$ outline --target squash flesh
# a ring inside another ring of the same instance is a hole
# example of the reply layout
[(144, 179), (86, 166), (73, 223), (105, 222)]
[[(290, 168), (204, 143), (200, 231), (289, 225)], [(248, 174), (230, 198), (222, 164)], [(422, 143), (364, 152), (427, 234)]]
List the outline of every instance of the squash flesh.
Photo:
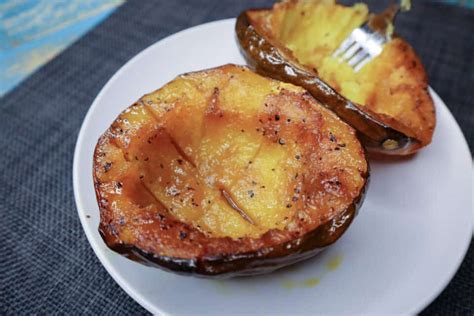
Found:
[(349, 209), (353, 214), (356, 201), (360, 201), (366, 183), (368, 167), (363, 149), (355, 136), (355, 131), (330, 112), (321, 106), (302, 88), (262, 77), (243, 67), (228, 65), (219, 68), (180, 76), (159, 90), (145, 96), (120, 115), (99, 141), (95, 151), (94, 170), (97, 196), (101, 210), (101, 231), (108, 246), (131, 245), (145, 252), (167, 257), (192, 258), (242, 252), (256, 251), (274, 243), (279, 244), (301, 236)]
[(426, 75), (412, 48), (400, 38), (395, 38), (384, 45), (382, 53), (367, 64), (357, 73), (348, 64), (330, 55), (349, 34), (352, 30), (365, 22), (369, 15), (366, 4), (357, 4), (351, 7), (338, 5), (332, 0), (313, 0), (311, 1), (293, 1), (276, 4), (271, 12), (272, 31), (275, 38), (292, 51), (293, 55), (301, 64), (317, 70), (319, 76), (339, 93), (364, 108), (379, 115), (381, 120), (390, 125), (396, 124), (396, 128), (411, 137), (418, 139), (424, 146), (431, 141), (435, 123), (433, 104), (427, 92)]
[[(275, 142), (270, 142), (254, 127), (259, 108), (268, 94), (278, 93), (281, 84), (245, 72), (238, 72), (224, 78), (227, 82), (217, 91), (214, 86), (218, 86), (214, 80), (202, 80), (198, 83), (185, 77), (167, 86), (158, 93), (145, 96), (139, 104), (124, 113), (114, 128), (128, 132), (119, 145), (125, 153), (127, 164), (134, 165), (125, 174), (118, 176), (117, 182), (123, 183), (124, 191), (133, 202), (138, 204), (145, 199), (144, 205), (151, 202), (162, 204), (177, 220), (189, 224), (214, 237), (228, 236), (233, 238), (245, 236), (257, 237), (271, 229), (284, 229), (285, 219), (292, 217), (294, 209), (287, 207), (291, 198), (292, 184), (288, 179), (287, 173), (295, 174), (291, 170), (300, 167), (294, 160), (294, 151)], [(229, 192), (235, 200), (248, 214), (255, 224), (249, 223), (222, 198), (221, 189)], [(166, 107), (173, 110), (173, 115), (166, 115)], [(140, 187), (142, 190), (127, 190), (131, 187)], [(201, 92), (219, 91), (216, 95)], [(157, 129), (158, 119), (161, 126)], [(118, 175), (109, 173), (114, 178)]]

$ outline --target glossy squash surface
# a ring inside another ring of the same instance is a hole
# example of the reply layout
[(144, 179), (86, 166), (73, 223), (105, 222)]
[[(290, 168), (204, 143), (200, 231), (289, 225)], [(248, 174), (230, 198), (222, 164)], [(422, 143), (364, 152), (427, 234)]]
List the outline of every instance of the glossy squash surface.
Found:
[(330, 55), (351, 32), (370, 18), (366, 4), (357, 4), (352, 7), (341, 6), (330, 0), (313, 0), (311, 1), (286, 1), (275, 4), (271, 10), (248, 10), (239, 17), (236, 27), (238, 38), (245, 55), (260, 73), (289, 82), (303, 86), (325, 105), (358, 130), (364, 143), (370, 150), (399, 155), (412, 153), (431, 142), (435, 124), (435, 115), (433, 103), (427, 91), (427, 77), (419, 58), (409, 44), (399, 37), (395, 37), (384, 46), (382, 53), (357, 72), (344, 62)]
[(229, 276), (267, 272), (310, 256), (339, 238), (350, 223), (363, 197), (368, 177), (368, 166), (363, 148), (355, 136), (355, 131), (331, 112), (320, 105), (303, 88), (262, 77), (244, 67), (227, 65), (214, 69), (182, 75), (155, 92), (146, 95), (122, 113), (98, 141), (94, 157), (94, 180), (101, 213), (100, 233), (109, 247), (137, 260), (176, 271), (207, 275)]

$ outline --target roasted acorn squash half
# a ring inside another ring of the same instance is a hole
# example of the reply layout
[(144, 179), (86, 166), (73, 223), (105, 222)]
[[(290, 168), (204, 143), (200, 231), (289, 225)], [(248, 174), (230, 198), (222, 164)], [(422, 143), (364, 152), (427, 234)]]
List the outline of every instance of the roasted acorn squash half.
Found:
[[(249, 10), (242, 13), (237, 19), (236, 32), (239, 44), (250, 65), (258, 72), (264, 75), (304, 87), (319, 101), (334, 112), (358, 131), (362, 142), (370, 151), (396, 155), (405, 155), (413, 153), (431, 142), (435, 124), (435, 112), (432, 100), (428, 92), (427, 77), (422, 64), (411, 46), (401, 38), (396, 36), (384, 45), (382, 53), (356, 72), (346, 63), (330, 56), (340, 44), (355, 28), (372, 18), (371, 22), (377, 22), (377, 17), (370, 15), (366, 4), (357, 4), (351, 7), (336, 4), (334, 0), (290, 0), (275, 4), (272, 9)], [(384, 17), (378, 16), (379, 21)]]
[(265, 273), (311, 256), (323, 248), (335, 242), (349, 226), (362, 202), (368, 179), (368, 165), (364, 150), (352, 128), (320, 104), (302, 88), (263, 77), (242, 66), (227, 65), (214, 69), (181, 75), (160, 89), (143, 97), (120, 115), (98, 141), (94, 156), (94, 181), (100, 212), (100, 232), (106, 244), (112, 249), (138, 261), (178, 272), (210, 276), (232, 276)]

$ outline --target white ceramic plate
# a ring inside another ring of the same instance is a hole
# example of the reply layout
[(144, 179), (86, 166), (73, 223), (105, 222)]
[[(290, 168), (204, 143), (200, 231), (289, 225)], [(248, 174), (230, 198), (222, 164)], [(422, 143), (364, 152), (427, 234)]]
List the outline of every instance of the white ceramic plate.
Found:
[(214, 315), (233, 313), (269, 314), (360, 313), (416, 313), (429, 304), (446, 286), (457, 270), (465, 254), (472, 235), (471, 156), (461, 130), (441, 99), (431, 90), (436, 107), (438, 120), (433, 143), (413, 158), (391, 163), (372, 162), (371, 181), (365, 202), (354, 222), (347, 232), (337, 243), (315, 258), (289, 268), (265, 276), (219, 281), (180, 276), (138, 264), (108, 250), (98, 233), (99, 213), (92, 181), (92, 154), (97, 140), (119, 113), (143, 95), (158, 88), (181, 73), (209, 68), (228, 63), (244, 64), (234, 38), (234, 18), (201, 25), (175, 34), (151, 46), (132, 59), (113, 76), (98, 95), (86, 116), (79, 135), (74, 158), (74, 190), (79, 216), (88, 239), (97, 256), (110, 274), (125, 291), (150, 312), (157, 314), (191, 314), (204, 313)]

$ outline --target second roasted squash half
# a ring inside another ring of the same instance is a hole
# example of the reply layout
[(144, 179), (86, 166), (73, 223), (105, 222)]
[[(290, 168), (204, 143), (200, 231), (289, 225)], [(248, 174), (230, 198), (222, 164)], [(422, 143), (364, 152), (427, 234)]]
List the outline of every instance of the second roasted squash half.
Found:
[(309, 257), (336, 241), (348, 227), (363, 199), (368, 179), (368, 166), (364, 150), (353, 129), (315, 101), (303, 88), (263, 77), (244, 67), (227, 65), (214, 69), (182, 75), (158, 90), (143, 97), (121, 114), (99, 140), (94, 155), (94, 181), (100, 212), (100, 232), (106, 244), (112, 249), (138, 261), (183, 273), (211, 276), (231, 276), (264, 273)]
[(244, 54), (249, 62), (259, 73), (304, 87), (317, 99), (357, 130), (364, 145), (371, 151), (394, 155), (405, 155), (413, 153), (431, 142), (435, 124), (435, 112), (433, 102), (428, 92), (427, 75), (418, 57), (410, 45), (400, 37), (395, 37), (384, 45), (382, 53), (356, 72), (347, 64), (330, 55), (353, 30), (368, 20), (371, 16), (365, 4), (357, 4), (351, 7), (336, 4), (334, 0), (292, 0), (275, 4), (272, 9), (249, 10), (242, 13), (237, 19), (236, 28), (237, 37)]

